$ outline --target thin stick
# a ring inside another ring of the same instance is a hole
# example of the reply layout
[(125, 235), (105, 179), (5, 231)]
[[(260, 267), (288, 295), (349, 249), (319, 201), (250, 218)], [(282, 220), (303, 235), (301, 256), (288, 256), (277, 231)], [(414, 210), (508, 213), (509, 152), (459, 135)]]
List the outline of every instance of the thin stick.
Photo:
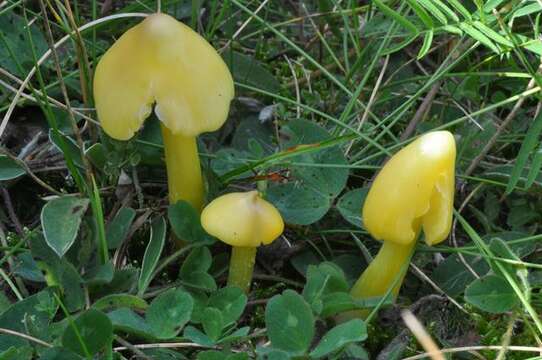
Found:
[[(440, 349), (439, 352), (443, 354), (448, 353), (466, 352), (484, 350), (492, 350), (499, 351), (505, 346), (494, 345), (490, 346), (470, 346), (460, 347), (445, 349)], [(542, 353), (542, 348), (535, 347), (521, 346), (509, 346), (506, 348), (510, 351), (533, 352), (538, 353)], [(405, 358), (402, 360), (416, 360), (428, 358), (433, 354), (427, 351), (426, 353)]]
[(0, 328), (0, 333), (2, 333), (15, 336), (20, 337), (40, 345), (47, 347), (52, 347), (54, 346), (44, 341), (26, 334), (18, 332), (13, 330), (2, 328)]
[(404, 310), (401, 315), (405, 323), (425, 350), (430, 354), (431, 359), (436, 360), (445, 360), (445, 358), (440, 350), (419, 320), (414, 316), (412, 312), (408, 310)]

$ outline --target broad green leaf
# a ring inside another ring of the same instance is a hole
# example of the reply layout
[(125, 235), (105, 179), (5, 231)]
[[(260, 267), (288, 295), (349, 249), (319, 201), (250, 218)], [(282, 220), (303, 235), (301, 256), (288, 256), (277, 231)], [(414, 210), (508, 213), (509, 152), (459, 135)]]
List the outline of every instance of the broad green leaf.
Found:
[(224, 53), (222, 56), (233, 75), (235, 81), (258, 88), (271, 93), (278, 93), (281, 85), (271, 72), (262, 64), (252, 56), (250, 57), (240, 53), (231, 50)]
[(196, 328), (192, 326), (188, 325), (185, 329), (183, 333), (183, 337), (188, 339), (193, 342), (202, 346), (209, 347), (213, 347), (216, 343), (205, 334)]
[(130, 309), (126, 308), (119, 308), (119, 309), (112, 311), (107, 314), (108, 317), (111, 321), (115, 330), (120, 331), (148, 339), (155, 339), (153, 331), (145, 320), (139, 315)]
[(59, 257), (63, 256), (73, 244), (77, 235), (83, 214), (85, 213), (89, 204), (90, 200), (71, 196), (63, 196), (49, 201), (43, 208), (41, 214), (41, 221), (44, 233), (45, 239), (50, 248), (54, 250)]
[(142, 296), (149, 285), (152, 278), (152, 275), (157, 265), (164, 246), (166, 235), (166, 223), (162, 216), (154, 220), (151, 226), (151, 230), (150, 239), (145, 252), (144, 256), (138, 284), (138, 295)]
[(111, 322), (107, 316), (102, 312), (94, 309), (89, 309), (76, 318), (72, 325), (67, 326), (62, 336), (62, 345), (72, 351), (82, 356), (93, 356), (102, 350), (111, 343), (113, 335), (113, 327)]
[(228, 287), (222, 288), (212, 294), (209, 299), (208, 306), (213, 307), (220, 310), (225, 327), (237, 321), (244, 311), (247, 301), (247, 297), (239, 287), (231, 286), (233, 287)]
[(159, 295), (151, 303), (146, 314), (146, 319), (155, 336), (160, 339), (170, 339), (176, 336), (182, 329), (189, 320), (193, 309), (193, 300), (189, 293), (180, 289), (171, 289)]
[(122, 243), (128, 234), (129, 230), (134, 219), (136, 214), (135, 210), (131, 208), (123, 208), (118, 211), (116, 215), (113, 219), (108, 225), (106, 231), (106, 237), (109, 249), (115, 249), (119, 247)]
[(269, 188), (266, 193), (266, 198), (277, 207), (285, 221), (292, 224), (308, 225), (321, 219), (328, 211), (331, 205), (331, 201), (329, 197), (314, 189), (305, 187), (297, 186), (294, 182), (281, 185), (275, 186)]
[[(21, 319), (33, 319), (34, 324), (38, 324), (45, 329), (49, 322), (51, 315), (45, 308), (40, 306), (40, 303), (44, 302), (44, 298), (49, 299), (53, 298), (48, 291), (46, 290), (30, 296), (10, 306), (0, 314), (0, 321), (1, 327), (11, 330), (23, 333), (27, 333), (26, 323)], [(0, 352), (8, 350), (11, 346), (18, 348), (31, 344), (26, 340), (18, 336), (4, 334), (0, 334)]]
[(44, 351), (40, 356), (40, 360), (74, 360), (83, 359), (82, 357), (64, 347), (53, 347)]
[(312, 341), (315, 330), (315, 321), (310, 307), (300, 295), (291, 290), (286, 290), (280, 295), (276, 295), (270, 299), (267, 305), (265, 313), (265, 321), (269, 338), (273, 347), (282, 350), (296, 354), (302, 354), (306, 352)]
[(221, 311), (213, 307), (207, 307), (203, 313), (202, 321), (202, 325), (206, 335), (214, 342), (218, 340), (222, 332), (223, 326), (224, 328), (224, 323)]
[[(18, 15), (12, 10), (8, 10), (8, 7), (4, 7), (0, 16), (0, 65), (11, 73), (18, 76), (19, 78), (24, 77), (34, 64), (33, 50), (36, 54), (43, 54), (48, 48), (47, 42), (38, 24), (34, 22), (31, 26), (23, 17)], [(34, 46), (32, 50), (28, 43), (28, 30)]]
[(195, 248), (192, 250), (183, 263), (179, 274), (181, 279), (186, 285), (190, 285), (197, 289), (209, 290), (213, 291), (216, 290), (216, 283), (213, 277), (208, 272), (212, 264), (212, 256), (208, 248), (203, 246)]
[(318, 358), (324, 357), (338, 350), (351, 343), (363, 341), (367, 338), (367, 329), (365, 323), (359, 319), (354, 319), (336, 326), (326, 333), (316, 347), (310, 354), (311, 357)]
[(143, 299), (137, 296), (128, 294), (113, 294), (101, 298), (94, 302), (92, 307), (98, 310), (104, 310), (112, 308), (128, 308), (140, 310), (145, 310), (148, 306), (147, 302)]
[[(469, 269), (468, 270), (457, 254), (452, 254), (439, 264), (438, 265), (431, 275), (431, 279), (449, 296), (454, 297), (461, 295), (465, 289), (475, 278)], [(463, 257), (469, 266), (479, 275), (484, 275), (489, 271), (489, 267), (483, 257), (476, 257), (469, 255), (463, 255)]]
[(476, 280), (469, 285), (465, 291), (465, 300), (469, 303), (487, 312), (494, 313), (503, 313), (512, 309), (518, 302), (517, 296), (512, 288), (504, 278), (494, 275), (489, 275)]
[(339, 200), (337, 204), (337, 208), (340, 213), (346, 221), (358, 227), (363, 228), (361, 213), (365, 199), (368, 193), (369, 188), (363, 188), (359, 189), (352, 190), (344, 194)]
[(12, 159), (5, 155), (0, 155), (0, 181), (10, 180), (21, 176), (25, 174), (25, 169)]
[(197, 242), (202, 242), (210, 239), (201, 226), (200, 217), (196, 210), (187, 202), (182, 199), (174, 204), (170, 205), (168, 209), (168, 218), (172, 228), (176, 236), (184, 241), (192, 243)]

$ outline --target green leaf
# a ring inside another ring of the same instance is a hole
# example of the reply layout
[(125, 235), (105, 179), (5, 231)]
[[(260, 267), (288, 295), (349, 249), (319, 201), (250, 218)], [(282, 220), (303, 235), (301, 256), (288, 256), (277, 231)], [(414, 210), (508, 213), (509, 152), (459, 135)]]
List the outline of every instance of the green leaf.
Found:
[(117, 213), (113, 220), (108, 224), (106, 232), (106, 237), (109, 249), (115, 249), (119, 247), (122, 243), (128, 234), (129, 230), (134, 219), (136, 215), (135, 209), (130, 208), (126, 208), (122, 207)]
[(339, 200), (337, 204), (337, 209), (346, 221), (358, 227), (363, 228), (361, 213), (365, 199), (368, 193), (369, 188), (361, 188), (359, 189), (351, 190), (343, 195)]
[(145, 310), (148, 306), (147, 302), (143, 299), (137, 296), (128, 294), (113, 294), (102, 297), (93, 303), (92, 307), (98, 310), (103, 310), (113, 308), (128, 308), (140, 310)]
[(424, 8), (420, 6), (416, 0), (407, 0), (407, 2), (412, 9), (421, 20), (427, 28), (432, 29), (434, 28), (434, 24), (431, 17), (429, 15)]
[[(13, 304), (0, 314), (0, 321), (1, 327), (11, 330), (23, 333), (27, 333), (26, 323), (21, 319), (29, 318), (33, 319), (34, 323), (42, 326), (41, 327), (46, 328), (52, 314), (43, 307), (39, 305), (52, 297), (47, 289)], [(18, 336), (4, 334), (0, 334), (0, 351), (6, 351), (12, 346), (19, 348), (31, 344), (26, 340)]]
[(5, 155), (0, 155), (0, 181), (10, 180), (21, 176), (25, 174), (24, 168), (15, 161)]
[(364, 341), (367, 337), (367, 331), (365, 323), (359, 319), (354, 319), (336, 326), (324, 335), (322, 339), (316, 347), (310, 354), (311, 357), (320, 358), (339, 350), (350, 343)]
[(84, 359), (73, 352), (65, 348), (61, 347), (53, 347), (44, 351), (40, 356), (40, 360), (71, 360)]
[(419, 51), (417, 56), (417, 60), (422, 58), (427, 54), (431, 47), (434, 33), (433, 30), (430, 30), (426, 32), (424, 36), (424, 40), (422, 46)]
[(297, 146), (308, 146), (312, 151), (296, 155), (289, 158), (291, 173), (291, 181), (285, 184), (271, 185), (267, 191), (266, 196), (279, 210), (286, 222), (295, 224), (306, 225), (316, 222), (326, 214), (330, 207), (334, 198), (345, 188), (349, 173), (348, 164), (341, 149), (337, 146), (320, 149), (318, 144), (333, 137), (326, 129), (312, 122), (304, 120), (296, 120), (290, 122), (281, 129), (288, 141), (283, 145), (288, 148), (293, 148)]
[(142, 296), (149, 285), (152, 278), (152, 274), (157, 266), (159, 258), (164, 246), (166, 235), (166, 223), (162, 216), (154, 220), (151, 226), (151, 230), (150, 239), (145, 252), (144, 256), (138, 284), (138, 295)]
[(136, 336), (145, 338), (150, 339), (155, 339), (152, 329), (150, 327), (144, 319), (133, 311), (127, 308), (122, 308), (115, 310), (108, 313), (108, 316), (112, 323), (115, 330), (125, 332)]
[(24, 347), (14, 348), (16, 347), (11, 347), (7, 350), (2, 352), (0, 352), (0, 360), (32, 360), (33, 358), (33, 354), (34, 350), (32, 347), (28, 346), (22, 346)]
[[(60, 132), (55, 132), (51, 129), (49, 132), (49, 139), (61, 153), (63, 153), (66, 158), (68, 157), (72, 159), (74, 164), (79, 167), (83, 169), (84, 165), (81, 152), (76, 142), (70, 137)], [(62, 151), (62, 141), (65, 146), (65, 152)]]
[[(20, 77), (24, 77), (34, 64), (33, 50), (37, 54), (43, 54), (48, 48), (47, 42), (39, 27), (35, 22), (31, 25), (21, 16), (17, 15), (14, 11), (9, 11), (6, 6), (2, 11), (0, 18), (0, 65), (6, 69), (11, 73)], [(28, 43), (28, 36), (27, 31), (29, 31), (35, 49), (32, 49)]]
[(443, 25), (447, 25), (448, 21), (445, 15), (444, 14), (432, 1), (428, 0), (418, 0), (418, 1), (422, 6), (426, 8), (429, 13), (439, 20), (439, 22), (443, 24)]
[(41, 221), (44, 233), (45, 239), (50, 248), (54, 250), (59, 257), (63, 256), (73, 244), (76, 238), (78, 232), (82, 217), (86, 211), (90, 200), (69, 196), (63, 196), (50, 201), (43, 207), (41, 214)]
[(210, 239), (201, 226), (200, 217), (196, 210), (187, 202), (182, 199), (174, 204), (170, 205), (168, 209), (168, 218), (174, 232), (178, 238), (191, 243), (198, 242), (202, 242)]
[(202, 325), (205, 332), (208, 337), (215, 342), (218, 340), (222, 333), (222, 330), (224, 326), (224, 323), (221, 311), (215, 308), (211, 307), (207, 307), (204, 311), (202, 319)]
[(527, 131), (516, 159), (506, 190), (506, 194), (510, 194), (514, 189), (518, 183), (523, 171), (527, 164), (528, 158), (535, 149), (539, 142), (539, 138), (542, 131), (542, 111), (535, 119)]
[(213, 340), (208, 337), (208, 336), (196, 328), (192, 326), (187, 326), (184, 331), (183, 333), (183, 337), (184, 337), (199, 345), (207, 347), (213, 347), (215, 344)]
[(171, 289), (159, 295), (151, 302), (146, 315), (146, 319), (155, 336), (160, 339), (170, 339), (176, 336), (182, 329), (189, 320), (193, 309), (193, 300), (189, 293), (180, 289)]
[[(438, 265), (431, 275), (431, 279), (449, 296), (454, 297), (458, 296), (463, 293), (468, 284), (475, 280), (474, 276), (461, 260), (457, 254), (452, 254)], [(463, 255), (463, 257), (467, 263), (477, 274), (484, 275), (489, 271), (489, 267), (484, 259), (480, 257), (476, 257), (469, 255)]]
[(495, 53), (500, 54), (500, 49), (483, 33), (471, 25), (467, 23), (461, 23), (460, 22), (459, 27), (474, 39), (486, 46), (495, 52)]
[(82, 356), (95, 355), (111, 343), (113, 334), (113, 327), (111, 322), (107, 316), (102, 312), (94, 309), (90, 309), (78, 316), (73, 323), (67, 326), (62, 336), (62, 345), (72, 351)]
[(492, 313), (503, 313), (509, 311), (517, 304), (518, 300), (514, 291), (507, 281), (502, 277), (494, 275), (489, 275), (476, 280), (469, 285), (465, 291), (465, 300), (469, 303), (484, 311)]
[(258, 88), (271, 93), (278, 93), (280, 89), (280, 84), (273, 74), (268, 70), (253, 56), (249, 56), (230, 50), (225, 52), (222, 56), (233, 75), (235, 81)]
[(180, 275), (181, 280), (186, 284), (198, 289), (215, 291), (216, 289), (216, 283), (213, 277), (208, 272), (212, 264), (212, 255), (207, 247), (197, 247), (191, 251), (181, 266)]
[(400, 14), (396, 12), (392, 9), (386, 5), (380, 0), (374, 0), (374, 4), (386, 15), (392, 18), (406, 29), (411, 32), (411, 33), (416, 34), (419, 32), (415, 25), (413, 24), (408, 20)]
[(285, 221), (290, 224), (307, 225), (311, 224), (321, 219), (328, 211), (331, 205), (331, 200), (325, 195), (318, 191), (311, 188), (301, 187), (294, 183), (288, 183), (282, 185), (274, 186), (269, 188), (266, 193), (266, 198), (277, 207)]
[(323, 305), (322, 301), (322, 297), (327, 294), (337, 292), (348, 292), (349, 286), (345, 278), (343, 271), (336, 265), (330, 262), (323, 262), (317, 266), (311, 265), (308, 267), (306, 284), (303, 290), (303, 296), (308, 303), (311, 304), (316, 313), (320, 313)]
[(223, 352), (212, 350), (204, 351), (198, 353), (196, 360), (248, 360), (249, 358), (247, 353), (235, 353)]
[(223, 320), (225, 326), (231, 325), (237, 321), (243, 312), (247, 302), (247, 297), (242, 290), (235, 286), (227, 287), (220, 289), (212, 294), (209, 299), (208, 305), (219, 310), (220, 310)]
[(298, 354), (304, 354), (310, 345), (314, 335), (315, 329), (315, 321), (310, 307), (300, 295), (291, 290), (285, 290), (282, 295), (276, 295), (270, 299), (266, 308), (265, 315), (265, 321), (267, 328), (268, 336), (274, 348)]

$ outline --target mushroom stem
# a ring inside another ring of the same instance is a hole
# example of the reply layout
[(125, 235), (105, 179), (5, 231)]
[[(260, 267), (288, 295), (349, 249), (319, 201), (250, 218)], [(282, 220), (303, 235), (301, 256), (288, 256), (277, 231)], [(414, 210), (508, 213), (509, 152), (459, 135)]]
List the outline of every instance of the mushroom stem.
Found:
[(245, 293), (249, 293), (257, 248), (255, 247), (245, 247), (233, 246), (231, 254), (228, 281), (228, 286), (236, 286), (242, 289)]
[(184, 200), (190, 203), (199, 213), (202, 209), (204, 196), (204, 188), (197, 146), (196, 137), (188, 137), (181, 134), (174, 134), (165, 126), (161, 124), (162, 133), (165, 151), (165, 156), (168, 179), (169, 197), (170, 203), (174, 203), (180, 200)]
[[(409, 261), (413, 250), (416, 244), (416, 240), (404, 245), (385, 240), (377, 255), (361, 275), (352, 288), (350, 293), (355, 300), (367, 299), (384, 296), (388, 292), (389, 288), (393, 286), (391, 293), (394, 300), (399, 291), (406, 273), (406, 268), (405, 263)], [(369, 310), (349, 311), (347, 317), (351, 318), (355, 317), (366, 318), (369, 314)]]

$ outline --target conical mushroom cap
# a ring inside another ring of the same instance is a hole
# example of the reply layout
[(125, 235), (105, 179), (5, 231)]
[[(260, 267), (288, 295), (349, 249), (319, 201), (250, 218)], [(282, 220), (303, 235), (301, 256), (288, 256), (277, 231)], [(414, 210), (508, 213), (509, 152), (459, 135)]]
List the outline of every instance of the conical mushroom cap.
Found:
[(454, 136), (448, 131), (437, 131), (425, 134), (398, 152), (386, 163), (377, 176), (370, 189), (365, 202), (362, 213), (364, 225), (373, 237), (379, 240), (390, 241), (400, 244), (407, 244), (413, 241), (423, 227), (426, 243), (431, 245), (444, 241), (450, 232), (452, 221), (454, 192), (455, 182), (454, 178), (456, 150)]
[(124, 140), (131, 138), (151, 112), (153, 104), (156, 103), (155, 112), (158, 117), (172, 133), (188, 136), (196, 136), (201, 133), (218, 129), (227, 118), (230, 102), (234, 95), (234, 86), (232, 77), (225, 63), (212, 46), (193, 30), (166, 14), (153, 14), (123, 34), (102, 57), (96, 69), (94, 80), (94, 95), (98, 117), (106, 133), (115, 139)]
[(278, 210), (270, 203), (261, 198), (256, 190), (248, 192), (230, 193), (219, 197), (214, 200), (205, 207), (201, 215), (201, 222), (204, 229), (211, 235), (232, 246), (243, 247), (256, 247), (262, 244), (269, 244), (282, 234), (284, 227), (283, 220)]

